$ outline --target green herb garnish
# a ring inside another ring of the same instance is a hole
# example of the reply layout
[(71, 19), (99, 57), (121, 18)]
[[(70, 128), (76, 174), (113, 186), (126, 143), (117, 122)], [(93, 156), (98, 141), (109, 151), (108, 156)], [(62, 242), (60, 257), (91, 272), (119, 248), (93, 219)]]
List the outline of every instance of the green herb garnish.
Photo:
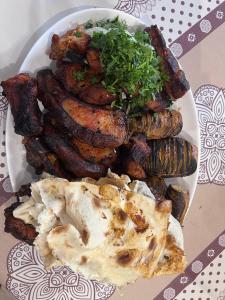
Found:
[(86, 71), (74, 71), (73, 74), (73, 78), (78, 81), (80, 81), (84, 79)]
[(77, 37), (80, 38), (82, 35), (83, 34), (79, 31), (77, 31), (73, 34)]
[(99, 80), (96, 76), (92, 76), (90, 80), (92, 84), (95, 84), (99, 82)]
[(92, 47), (100, 49), (100, 57), (105, 76), (104, 81), (101, 83), (106, 87), (109, 92), (117, 94), (117, 100), (112, 103), (113, 107), (121, 108), (130, 113), (134, 113), (144, 106), (149, 100), (154, 99), (154, 95), (162, 90), (166, 76), (162, 72), (160, 66), (160, 59), (150, 45), (148, 34), (142, 31), (137, 31), (133, 36), (127, 32), (127, 26), (124, 22), (120, 22), (118, 18), (117, 18), (109, 22), (105, 20), (98, 22), (98, 26), (109, 29), (107, 33), (99, 32), (94, 32), (90, 45)]

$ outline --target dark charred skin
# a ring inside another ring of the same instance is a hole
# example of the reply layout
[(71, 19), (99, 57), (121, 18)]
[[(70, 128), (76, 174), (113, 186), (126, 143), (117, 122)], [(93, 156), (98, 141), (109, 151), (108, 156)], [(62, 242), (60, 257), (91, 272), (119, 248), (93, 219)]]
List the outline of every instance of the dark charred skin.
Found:
[(145, 179), (147, 175), (145, 170), (144, 167), (146, 165), (148, 157), (149, 156), (151, 155), (151, 151), (146, 142), (146, 138), (142, 135), (139, 134), (132, 138), (131, 139), (129, 144), (125, 146), (123, 146), (120, 152), (120, 159), (122, 167), (122, 172), (129, 175), (132, 178), (141, 180)]
[(90, 36), (86, 33), (84, 32), (84, 28), (81, 27), (83, 26), (79, 26), (74, 29), (67, 31), (64, 35), (60, 36), (54, 33), (52, 37), (51, 50), (49, 55), (50, 59), (57, 60), (61, 60), (66, 57), (67, 53), (72, 50), (74, 50), (77, 54), (84, 55), (86, 53), (90, 39)]
[(92, 85), (88, 87), (83, 91), (79, 94), (79, 98), (83, 101), (90, 104), (99, 105), (105, 105), (110, 104), (116, 99), (116, 95), (110, 93), (100, 84), (96, 84), (98, 85)]
[(147, 139), (160, 139), (168, 137), (171, 137), (176, 135), (182, 130), (183, 124), (182, 116), (180, 112), (173, 110), (171, 111), (167, 110), (162, 111), (164, 112), (160, 112), (155, 116), (149, 113), (143, 113), (141, 117), (131, 118), (129, 121), (129, 130), (133, 133), (142, 133), (146, 135)]
[(86, 55), (88, 63), (90, 67), (96, 75), (97, 74), (101, 74), (103, 71), (100, 60), (100, 53), (98, 49), (90, 48), (89, 48)]
[(70, 180), (70, 179), (75, 178), (69, 172), (65, 171), (56, 155), (48, 149), (45, 143), (39, 138), (25, 138), (23, 142), (26, 149), (27, 155), (27, 160), (30, 165), (35, 169), (37, 174), (39, 174), (43, 172), (44, 171), (48, 173), (57, 177), (66, 178)]
[(19, 192), (18, 190), (15, 194), (15, 196), (19, 197), (26, 196), (31, 196), (31, 184), (29, 183), (30, 184), (22, 185), (19, 190)]
[(62, 162), (65, 168), (77, 177), (84, 177), (99, 178), (104, 176), (107, 172), (107, 168), (100, 164), (96, 164), (85, 161), (75, 150), (75, 149), (71, 147), (68, 141), (64, 137), (59, 134), (53, 126), (49, 124), (45, 124), (43, 138), (48, 147), (53, 151)]
[(31, 245), (33, 245), (33, 243), (35, 239), (38, 234), (35, 229), (33, 225), (29, 224), (27, 224), (23, 221), (14, 217), (13, 215), (13, 211), (22, 203), (19, 202), (15, 202), (17, 203), (13, 203), (10, 207), (6, 208), (4, 212), (5, 218), (5, 226), (4, 231), (13, 235), (15, 238), (25, 242)]
[(149, 176), (146, 180), (146, 182), (151, 191), (154, 195), (156, 198), (156, 200), (161, 200), (161, 198), (165, 196), (167, 190), (167, 186), (164, 179), (160, 177), (156, 176)]
[(166, 47), (166, 43), (160, 31), (156, 25), (146, 28), (145, 31), (149, 34), (151, 42), (157, 53), (162, 59), (161, 64), (162, 70), (167, 74), (168, 80), (165, 85), (166, 91), (173, 100), (175, 100), (182, 97), (190, 88), (189, 82), (187, 80), (184, 73), (180, 68), (178, 63), (172, 52)]
[(5, 81), (2, 81), (1, 83), (3, 90), (3, 95), (6, 97), (10, 104), (15, 124), (15, 132), (20, 135), (25, 136), (37, 136), (41, 134), (43, 129), (41, 119), (41, 112), (38, 105), (37, 98), (37, 84), (36, 80), (32, 78), (27, 74), (21, 73)]
[(66, 131), (63, 131), (60, 125), (57, 121), (58, 120), (54, 118), (51, 113), (48, 112), (44, 114), (44, 119), (47, 124), (50, 124), (58, 130), (61, 134), (65, 136), (72, 147), (86, 160), (93, 163), (99, 163), (104, 165), (105, 166), (110, 167), (113, 165), (117, 158), (117, 154), (115, 149), (109, 148), (100, 148), (94, 147), (79, 140), (75, 138), (69, 136)]
[(164, 87), (164, 89), (163, 90), (155, 95), (155, 99), (154, 100), (150, 100), (146, 105), (147, 109), (148, 109), (154, 112), (161, 112), (163, 111), (170, 106), (171, 100), (170, 96), (169, 96)]
[[(58, 121), (63, 129), (70, 133), (70, 135), (90, 145), (100, 148), (111, 148), (118, 147), (123, 144), (127, 136), (127, 125), (125, 113), (120, 110), (110, 110), (92, 105), (86, 104), (73, 97), (62, 89), (60, 91), (60, 85), (56, 83), (53, 73), (50, 77), (49, 71), (45, 73), (43, 72), (37, 77), (38, 81), (40, 99), (45, 107), (51, 111), (51, 112)], [(52, 83), (42, 83), (46, 80), (52, 80)], [(50, 90), (41, 88), (47, 86), (51, 86)], [(51, 88), (55, 84), (55, 89)]]
[(152, 155), (148, 157), (145, 167), (146, 172), (149, 176), (154, 175), (164, 177), (181, 177), (188, 176), (192, 174), (196, 171), (197, 167), (197, 161), (194, 154), (194, 149), (192, 145), (184, 139), (178, 138), (165, 138), (167, 139), (156, 140), (152, 140), (148, 141), (148, 145), (151, 151)]
[(169, 185), (165, 195), (167, 199), (171, 200), (172, 202), (172, 215), (181, 223), (179, 224), (183, 224), (184, 218), (186, 214), (189, 204), (189, 200), (190, 200), (189, 196), (189, 192), (180, 186), (176, 185)]

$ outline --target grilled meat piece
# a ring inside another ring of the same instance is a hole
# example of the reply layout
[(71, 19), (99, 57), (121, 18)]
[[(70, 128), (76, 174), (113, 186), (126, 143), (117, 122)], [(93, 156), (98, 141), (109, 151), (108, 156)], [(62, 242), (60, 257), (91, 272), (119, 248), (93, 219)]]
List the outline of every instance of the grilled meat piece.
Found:
[(66, 138), (59, 134), (55, 128), (50, 124), (45, 124), (43, 137), (45, 142), (48, 146), (57, 156), (61, 161), (66, 169), (68, 170), (77, 177), (84, 177), (99, 178), (104, 176), (107, 172), (107, 168), (100, 164), (96, 164), (85, 161), (75, 150), (69, 143)]
[(97, 74), (101, 74), (103, 71), (101, 64), (100, 57), (100, 53), (98, 49), (89, 48), (86, 55), (88, 63), (90, 67), (96, 75)]
[(189, 191), (180, 186), (176, 185), (169, 185), (169, 186), (166, 192), (166, 198), (172, 201), (172, 215), (182, 224), (188, 208), (189, 204)]
[(13, 216), (13, 212), (21, 203), (19, 202), (15, 202), (17, 203), (13, 203), (10, 207), (6, 208), (4, 212), (5, 218), (5, 226), (4, 231), (8, 233), (11, 233), (15, 238), (25, 242), (31, 245), (33, 245), (33, 243), (35, 239), (38, 234), (35, 229), (33, 225), (29, 224), (27, 224), (23, 221)]
[(167, 186), (164, 179), (160, 177), (156, 176), (149, 176), (146, 180), (146, 182), (151, 191), (154, 195), (156, 198), (156, 200), (160, 200), (165, 198), (165, 195), (167, 190)]
[(60, 36), (54, 33), (52, 37), (51, 50), (49, 55), (50, 59), (57, 60), (61, 60), (65, 57), (66, 57), (68, 51), (73, 50), (79, 54), (83, 55), (86, 53), (90, 39), (90, 37), (84, 30), (83, 26), (77, 26), (76, 28), (71, 30), (67, 31), (64, 35)]
[(135, 118), (131, 118), (129, 121), (129, 130), (133, 133), (143, 133), (146, 135), (147, 139), (160, 139), (177, 135), (182, 129), (183, 125), (182, 116), (180, 112), (174, 110), (170, 111), (166, 110), (165, 111), (157, 113), (156, 117), (149, 113), (144, 114), (140, 117)]
[(197, 161), (195, 155), (195, 149), (190, 143), (185, 140), (181, 138), (165, 138), (167, 139), (155, 140), (151, 140), (147, 142), (151, 150), (152, 155), (148, 157), (146, 167), (145, 165), (145, 170), (148, 175), (155, 175), (163, 177), (182, 177), (187, 176), (192, 174), (196, 171), (197, 167)]
[(170, 97), (164, 88), (163, 90), (155, 95), (155, 99), (153, 100), (151, 100), (146, 103), (146, 107), (150, 110), (156, 112), (161, 112), (163, 111), (170, 106), (171, 102), (171, 98)]
[(46, 124), (50, 124), (58, 130), (62, 134), (67, 137), (68, 141), (72, 147), (74, 147), (77, 152), (86, 160), (93, 163), (99, 163), (109, 167), (116, 161), (117, 157), (116, 151), (115, 149), (107, 148), (100, 148), (94, 147), (79, 140), (75, 138), (70, 138), (66, 131), (63, 131), (61, 127), (59, 121), (58, 123), (56, 118), (55, 120), (54, 118), (50, 112), (48, 112), (44, 114), (44, 119), (46, 123)]
[(150, 155), (151, 157), (151, 151), (146, 142), (146, 138), (142, 135), (140, 134), (131, 138), (129, 144), (125, 145), (121, 148), (120, 155), (120, 163), (122, 167), (122, 172), (129, 175), (132, 179), (133, 178), (141, 180), (145, 179), (147, 176), (145, 169), (144, 169), (147, 163), (147, 160)]
[(71, 142), (72, 142), (74, 146), (83, 158), (88, 161), (95, 163), (100, 163), (108, 167), (112, 166), (112, 164), (116, 161), (117, 157), (115, 149), (107, 148), (100, 148), (94, 147), (83, 142), (75, 138), (73, 138)]
[(7, 99), (9, 101), (15, 124), (15, 132), (20, 135), (25, 136), (36, 136), (40, 135), (42, 131), (41, 112), (38, 105), (37, 98), (37, 84), (36, 80), (32, 78), (27, 74), (21, 73), (5, 81), (2, 81), (1, 84), (3, 88), (3, 94)]
[(19, 192), (18, 190), (15, 194), (15, 196), (19, 197), (26, 196), (31, 196), (31, 185), (30, 183), (28, 184), (22, 185), (19, 190)]
[(110, 110), (92, 105), (89, 105), (82, 102), (68, 94), (64, 89), (62, 89), (55, 79), (53, 74), (49, 70), (45, 70), (38, 73), (37, 80), (38, 78), (39, 98), (43, 103), (43, 105), (53, 113), (54, 117), (60, 122), (60, 126), (68, 132), (74, 137), (90, 145), (101, 148), (113, 148), (122, 145), (127, 135), (127, 126), (125, 113), (120, 110)]
[[(56, 76), (58, 79), (64, 86), (68, 91), (74, 93), (72, 94), (78, 95), (80, 99), (87, 103), (98, 105), (105, 105), (110, 103), (115, 100), (116, 96), (110, 93), (98, 82), (102, 79), (99, 75), (95, 75), (93, 69), (85, 70), (81, 64), (75, 64), (67, 62), (57, 62)], [(92, 84), (93, 78), (97, 84)]]
[(27, 152), (27, 160), (30, 165), (35, 169), (37, 174), (41, 174), (44, 171), (48, 173), (57, 177), (65, 178), (70, 179), (75, 178), (70, 173), (64, 170), (58, 159), (54, 153), (50, 151), (40, 138), (25, 138), (23, 142)]
[(165, 41), (160, 31), (156, 25), (145, 28), (145, 30), (150, 35), (151, 43), (155, 49), (157, 53), (162, 59), (162, 63), (161, 63), (163, 71), (165, 72), (168, 77), (168, 81), (166, 83), (165, 87), (167, 92), (172, 99), (175, 100), (182, 97), (190, 88), (189, 82), (187, 80), (184, 73), (180, 68), (178, 63), (172, 52), (166, 47)]
[(79, 98), (85, 102), (90, 104), (99, 105), (105, 105), (110, 104), (116, 99), (116, 95), (112, 94), (105, 89), (101, 84), (97, 84), (99, 85), (92, 85), (88, 87), (83, 91), (79, 94)]

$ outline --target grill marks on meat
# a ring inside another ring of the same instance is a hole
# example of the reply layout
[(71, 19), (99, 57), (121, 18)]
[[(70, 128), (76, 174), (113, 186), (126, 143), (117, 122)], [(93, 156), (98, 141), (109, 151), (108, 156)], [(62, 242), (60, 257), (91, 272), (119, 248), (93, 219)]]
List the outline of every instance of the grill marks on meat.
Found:
[[(90, 104), (100, 105), (104, 105), (112, 103), (116, 99), (116, 95), (109, 93), (100, 83), (101, 77), (98, 72), (93, 69), (88, 69), (84, 71), (84, 67), (80, 64), (76, 64), (67, 62), (57, 62), (56, 75), (58, 79), (64, 86), (67, 91), (71, 92), (79, 97), (83, 101)], [(76, 79), (76, 74), (81, 71), (83, 75), (84, 73), (84, 78), (81, 80)], [(97, 84), (92, 84), (92, 79), (96, 79), (95, 80)]]
[(21, 73), (1, 83), (3, 90), (3, 95), (5, 95), (10, 104), (15, 124), (15, 132), (20, 135), (25, 136), (36, 136), (41, 134), (42, 130), (41, 116), (41, 112), (38, 105), (37, 98), (37, 84), (36, 80), (32, 78), (27, 74)]
[(180, 112), (174, 110), (170, 111), (168, 110), (164, 110), (166, 111), (160, 112), (155, 116), (149, 113), (144, 114), (143, 113), (141, 117), (135, 118), (131, 118), (129, 124), (129, 128), (131, 132), (136, 133), (145, 133), (147, 139), (160, 139), (177, 135), (182, 129), (183, 125), (182, 116)]
[(101, 177), (105, 175), (107, 171), (106, 167), (100, 164), (96, 164), (85, 161), (70, 145), (64, 137), (57, 133), (56, 129), (50, 124), (45, 124), (43, 137), (46, 144), (57, 156), (62, 161), (64, 166), (68, 170), (77, 177), (88, 177), (97, 178)]
[(74, 29), (67, 31), (64, 35), (60, 36), (54, 33), (52, 37), (51, 50), (49, 55), (50, 59), (56, 60), (60, 60), (66, 57), (68, 51), (73, 50), (79, 54), (84, 55), (87, 50), (90, 39), (90, 36), (86, 33), (85, 32), (83, 26), (79, 26)]
[(4, 227), (5, 232), (10, 233), (17, 239), (18, 239), (27, 243), (31, 245), (33, 245), (34, 240), (38, 234), (35, 229), (33, 225), (29, 224), (27, 224), (23, 221), (13, 216), (13, 212), (21, 203), (19, 202), (15, 202), (17, 203), (13, 203), (10, 207), (6, 208), (4, 212), (5, 218), (5, 229)]
[[(73, 97), (60, 88), (60, 84), (57, 84), (53, 74), (49, 75), (49, 71), (45, 72), (43, 72), (38, 74), (38, 85), (40, 89), (40, 98), (45, 106), (53, 113), (55, 118), (59, 121), (61, 126), (74, 137), (90, 145), (101, 148), (111, 148), (118, 147), (124, 143), (127, 133), (126, 115), (120, 110), (110, 110), (91, 105), (86, 104)], [(51, 89), (43, 89), (43, 87), (48, 87), (50, 85)], [(46, 81), (52, 81), (52, 83), (43, 83)], [(51, 87), (55, 84), (55, 89)]]
[(25, 138), (23, 142), (26, 149), (27, 155), (26, 153), (28, 163), (32, 166), (33, 166), (37, 173), (39, 174), (43, 172), (44, 171), (52, 175), (63, 178), (71, 179), (72, 177), (70, 173), (64, 170), (64, 169), (55, 154), (49, 150), (42, 140), (39, 138)]
[(194, 153), (194, 149), (190, 143), (180, 138), (166, 138), (168, 139), (154, 140), (147, 141), (153, 155), (148, 157), (146, 168), (146, 172), (150, 175), (155, 175), (163, 177), (182, 177), (187, 176), (192, 174), (196, 171), (197, 167), (197, 161)]
[(187, 80), (184, 73), (180, 68), (178, 63), (176, 59), (172, 53), (167, 47), (164, 39), (160, 31), (156, 25), (146, 28), (145, 31), (148, 32), (151, 40), (151, 42), (157, 53), (162, 59), (162, 67), (163, 71), (167, 74), (168, 80), (165, 85), (166, 91), (174, 100), (182, 97), (190, 88), (189, 82)]

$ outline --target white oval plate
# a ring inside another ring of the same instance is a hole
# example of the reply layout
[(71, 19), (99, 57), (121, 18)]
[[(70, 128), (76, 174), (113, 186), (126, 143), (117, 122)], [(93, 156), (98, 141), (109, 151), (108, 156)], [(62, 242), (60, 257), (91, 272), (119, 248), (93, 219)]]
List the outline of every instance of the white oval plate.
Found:
[[(27, 72), (34, 74), (41, 69), (49, 66), (51, 62), (47, 53), (50, 47), (51, 37), (53, 33), (62, 34), (78, 23), (84, 23), (91, 19), (95, 21), (107, 18), (114, 18), (118, 15), (120, 19), (127, 21), (128, 26), (135, 27), (145, 27), (145, 24), (138, 19), (130, 15), (123, 12), (111, 9), (95, 8), (72, 13), (60, 20), (46, 31), (37, 41), (33, 46), (27, 55), (19, 71), (20, 72)], [(21, 185), (33, 181), (35, 177), (31, 167), (29, 167), (26, 161), (26, 155), (25, 150), (22, 144), (22, 137), (14, 133), (14, 127), (12, 115), (10, 109), (8, 111), (6, 127), (6, 149), (9, 174), (14, 191), (18, 190)], [(182, 114), (184, 124), (183, 129), (180, 135), (195, 145), (199, 148), (200, 143), (199, 134), (199, 126), (197, 120), (197, 115), (193, 96), (191, 90), (182, 98), (178, 100), (174, 105), (174, 107), (179, 108)], [(190, 197), (192, 201), (196, 187), (198, 170), (189, 177), (169, 179), (166, 182), (177, 182), (187, 187), (190, 192)]]

